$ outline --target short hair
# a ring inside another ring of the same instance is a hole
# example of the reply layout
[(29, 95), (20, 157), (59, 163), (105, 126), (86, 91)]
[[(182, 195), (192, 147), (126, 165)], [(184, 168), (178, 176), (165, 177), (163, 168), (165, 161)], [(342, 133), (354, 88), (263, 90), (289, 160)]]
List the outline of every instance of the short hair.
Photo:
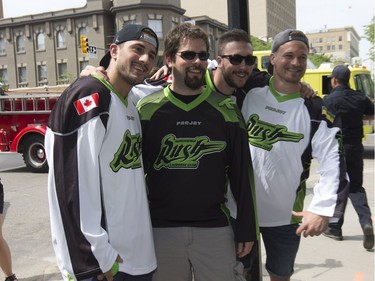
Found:
[(234, 41), (239, 42), (243, 42), (248, 43), (252, 45), (252, 43), (249, 34), (245, 31), (241, 29), (233, 29), (222, 34), (218, 41), (218, 47), (219, 55), (223, 55), (223, 48), (224, 50), (226, 44)]
[(164, 49), (165, 55), (174, 58), (180, 46), (182, 41), (186, 39), (201, 39), (205, 42), (207, 49), (207, 53), (209, 50), (209, 42), (207, 33), (201, 28), (197, 26), (190, 23), (182, 23), (177, 26), (168, 32), (164, 40)]

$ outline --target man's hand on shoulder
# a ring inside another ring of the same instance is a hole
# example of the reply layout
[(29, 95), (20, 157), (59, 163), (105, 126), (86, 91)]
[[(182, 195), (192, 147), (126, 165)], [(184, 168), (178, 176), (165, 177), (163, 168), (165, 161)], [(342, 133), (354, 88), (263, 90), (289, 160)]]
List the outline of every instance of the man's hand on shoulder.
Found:
[(80, 76), (80, 77), (91, 76), (89, 75), (95, 74), (99, 76), (104, 79), (104, 80), (109, 81), (109, 76), (108, 78), (106, 70), (105, 68), (101, 66), (97, 67), (90, 65), (88, 65), (81, 71)]
[(300, 91), (301, 97), (307, 99), (312, 98), (316, 96), (318, 92), (312, 89), (310, 85), (311, 84), (309, 84), (305, 82), (301, 81), (300, 84)]

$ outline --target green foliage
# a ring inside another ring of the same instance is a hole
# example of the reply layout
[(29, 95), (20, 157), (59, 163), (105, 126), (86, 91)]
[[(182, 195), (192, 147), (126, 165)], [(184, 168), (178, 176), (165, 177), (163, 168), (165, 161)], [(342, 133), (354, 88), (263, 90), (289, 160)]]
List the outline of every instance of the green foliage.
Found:
[(256, 37), (252, 36), (251, 37), (252, 44), (253, 46), (253, 50), (255, 51), (270, 50), (271, 48), (271, 42), (267, 42), (260, 39)]
[(331, 62), (331, 56), (328, 56), (324, 54), (309, 54), (308, 57), (313, 64), (317, 67), (319, 67), (322, 63)]
[(364, 26), (364, 32), (365, 36), (362, 37), (366, 39), (371, 43), (371, 45), (369, 52), (370, 60), (375, 61), (375, 22), (375, 15), (372, 19), (370, 24)]

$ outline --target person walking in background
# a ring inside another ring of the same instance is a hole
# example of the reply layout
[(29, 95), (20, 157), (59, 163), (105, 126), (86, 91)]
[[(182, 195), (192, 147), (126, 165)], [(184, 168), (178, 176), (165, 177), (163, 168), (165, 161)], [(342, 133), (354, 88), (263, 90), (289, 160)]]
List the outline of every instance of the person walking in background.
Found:
[(12, 268), (12, 262), (11, 253), (8, 245), (3, 235), (3, 233), (2, 229), (4, 221), (4, 216), (3, 212), (4, 210), (4, 190), (3, 185), (0, 178), (0, 266), (5, 276), (5, 281), (18, 281), (18, 280), (15, 274), (13, 273)]
[[(244, 280), (241, 263), (236, 260), (235, 236), (237, 244), (237, 256), (242, 257), (249, 253), (257, 236), (256, 214), (253, 194), (251, 161), (243, 119), (239, 110), (232, 99), (214, 92), (208, 87), (203, 87), (207, 65), (209, 44), (207, 34), (197, 26), (185, 23), (171, 30), (165, 37), (165, 59), (173, 75), (172, 83), (163, 90), (141, 99), (137, 106), (140, 113), (144, 141), (143, 155), (153, 228), (158, 267), (154, 275), (154, 281), (174, 280), (179, 281), (198, 281), (213, 280), (217, 281)], [(237, 204), (237, 225), (234, 236), (229, 219), (229, 212), (225, 205), (228, 182)]]
[[(302, 31), (288, 29), (277, 34), (273, 40), (270, 61), (273, 67), (273, 75), (270, 80), (269, 86), (252, 89), (246, 96), (243, 103), (242, 112), (247, 123), (248, 137), (253, 164), (256, 190), (256, 202), (261, 235), (265, 246), (266, 256), (266, 267), (272, 281), (289, 281), (294, 271), (294, 264), (300, 241), (301, 234), (305, 237), (319, 235), (324, 232), (327, 227), (329, 220), (337, 221), (342, 214), (346, 203), (348, 186), (346, 175), (344, 156), (341, 152), (340, 129), (334, 126), (323, 116), (322, 101), (319, 97), (304, 100), (300, 94), (300, 80), (306, 71), (309, 48), (308, 39)], [(308, 208), (304, 212), (304, 200), (306, 192), (306, 181), (309, 175), (309, 170), (312, 157), (317, 158), (319, 165), (320, 180), (314, 189), (314, 196)]]
[(156, 35), (150, 28), (130, 23), (117, 32), (107, 54), (101, 60), (109, 65), (107, 71), (110, 83), (98, 77), (84, 77), (76, 80), (59, 98), (51, 113), (45, 138), (46, 153), (49, 166), (48, 191), (52, 239), (59, 267), (64, 280), (95, 280), (96, 276), (104, 274), (107, 281), (152, 281), (152, 273), (156, 268), (156, 262), (142, 161), (142, 143), (141, 126), (138, 113), (134, 103), (128, 99), (128, 93), (134, 85), (141, 83), (149, 73), (154, 65), (158, 49), (158, 40)]
[[(374, 105), (370, 99), (363, 93), (353, 90), (349, 87), (350, 69), (344, 65), (338, 65), (333, 70), (330, 76), (332, 89), (331, 93), (324, 98), (324, 104), (331, 113), (341, 118), (341, 125), (343, 136), (346, 164), (350, 182), (349, 197), (358, 216), (360, 224), (364, 234), (363, 243), (364, 248), (368, 250), (374, 248), (374, 234), (370, 208), (368, 204), (366, 192), (363, 186), (363, 154), (364, 150), (362, 142), (363, 134), (363, 119), (365, 116), (374, 119)], [(336, 223), (330, 223), (328, 229), (325, 231), (324, 235), (335, 240), (343, 241), (342, 226), (344, 222), (344, 216)]]

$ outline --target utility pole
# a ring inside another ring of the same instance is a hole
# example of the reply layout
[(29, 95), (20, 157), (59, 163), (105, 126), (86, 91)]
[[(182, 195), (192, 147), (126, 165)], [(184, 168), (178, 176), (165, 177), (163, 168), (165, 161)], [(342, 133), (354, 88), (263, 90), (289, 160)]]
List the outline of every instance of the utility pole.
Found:
[(248, 10), (249, 10), (248, 5), (248, 1), (252, 1), (250, 0), (227, 0), (228, 14), (228, 29), (230, 30), (234, 28), (237, 28), (245, 30), (249, 35), (250, 33), (250, 24)]

